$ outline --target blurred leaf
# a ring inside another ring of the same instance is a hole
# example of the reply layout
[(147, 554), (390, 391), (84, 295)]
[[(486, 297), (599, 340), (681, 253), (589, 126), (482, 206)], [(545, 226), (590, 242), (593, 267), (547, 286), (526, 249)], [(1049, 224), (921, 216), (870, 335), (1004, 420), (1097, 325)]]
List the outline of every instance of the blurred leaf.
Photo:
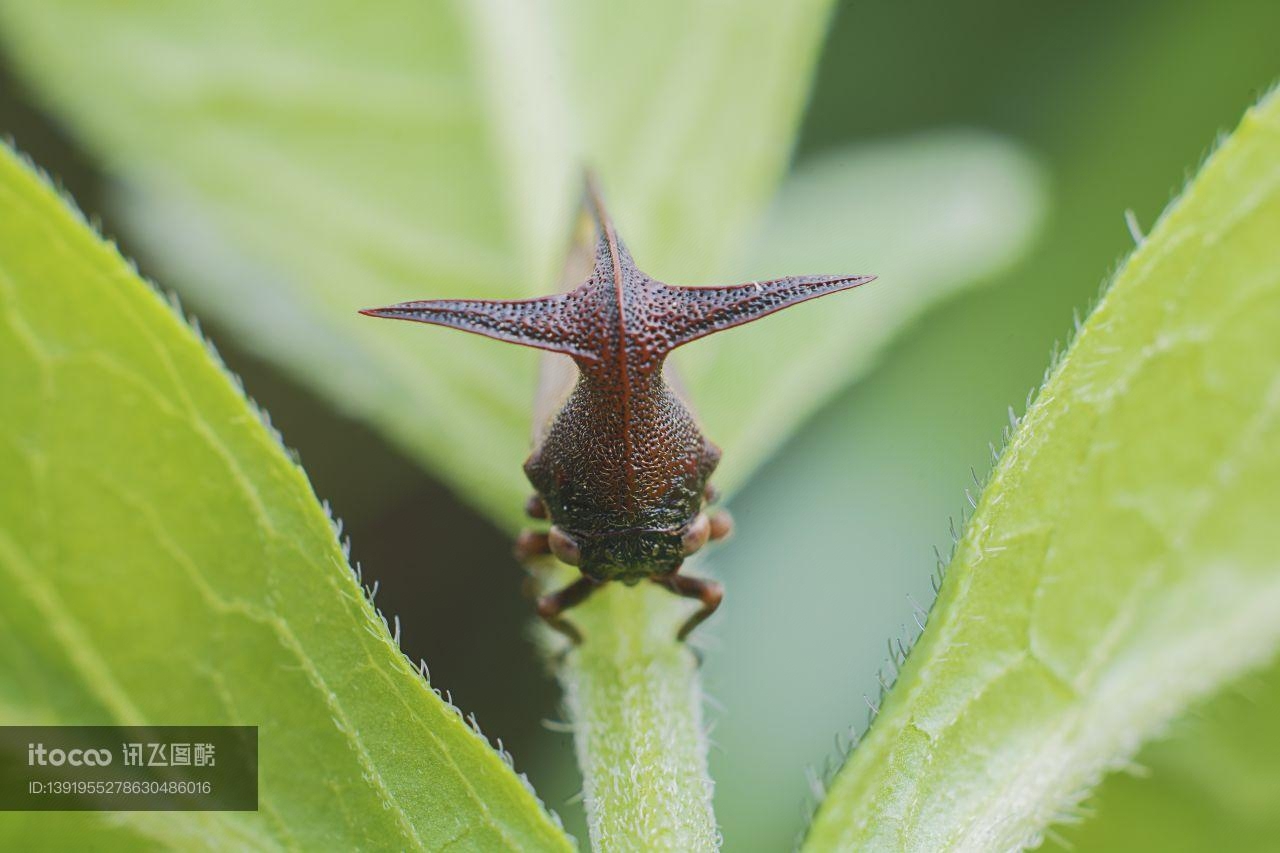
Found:
[(105, 5), (77, 0), (24, 0), (0, 6), (5, 43), (30, 81), (123, 179), (131, 194), (126, 209), (169, 280), (183, 281), (196, 305), (241, 332), (245, 343), (286, 364), (347, 408), (380, 424), (476, 504), (514, 525), (525, 487), (519, 469), (527, 450), (534, 355), (434, 330), (391, 326), (355, 316), (356, 308), (427, 296), (522, 296), (551, 287), (582, 159), (597, 166), (629, 244), (652, 273), (692, 283), (719, 269), (783, 169), (828, 10), (827, 0), (777, 4), (758, 0), (729, 10), (718, 1), (603, 4), (574, 0), (391, 3), (370, 14), (367, 4), (350, 2), (173, 4), (151, 0)]
[(1280, 640), (1280, 574), (1276, 573), (1270, 521), (1280, 509), (1280, 336), (1280, 255), (1280, 97), (1273, 94), (1251, 112), (1125, 266), (1016, 432), (964, 535), (927, 629), (870, 731), (836, 779), (809, 832), (809, 848), (1006, 849), (1035, 841), (1046, 826), (1063, 815), (1102, 773), (1121, 764), (1181, 709), (1270, 658)]
[[(76, 846), (97, 842), (100, 827), (111, 825), (105, 843), (155, 841), (170, 847), (439, 849), (454, 843), (471, 848), (567, 849), (572, 845), (504, 761), (416, 674), (363, 594), (304, 475), (204, 346), (173, 311), (6, 147), (0, 155), (0, 380), (6, 403), (0, 411), (0, 583), (0, 719), (9, 724), (251, 724), (261, 726), (260, 811), (252, 813), (125, 813), (75, 818), (87, 834)], [(0, 835), (12, 849), (36, 849), (59, 814), (0, 818)]]
[(878, 352), (929, 305), (1001, 269), (1017, 257), (1037, 231), (1044, 208), (1039, 171), (1022, 148), (998, 136), (972, 131), (945, 131), (890, 142), (844, 147), (805, 163), (784, 186), (742, 268), (741, 277), (767, 278), (810, 270), (876, 272), (882, 280), (852, 296), (836, 297), (788, 311), (688, 349), (685, 364), (692, 395), (717, 443), (732, 447), (718, 479), (731, 487), (741, 482), (754, 466), (848, 380), (867, 371)]
[(1238, 853), (1273, 851), (1280, 833), (1280, 687), (1279, 660), (1262, 673), (1246, 677), (1243, 682), (1176, 723), (1169, 733), (1170, 739), (1151, 744), (1138, 755), (1136, 772), (1109, 776), (1081, 810), (1081, 825), (1055, 828), (1054, 832), (1062, 840), (1052, 848), (1103, 853), (1149, 849), (1173, 853), (1226, 850)]
[[(111, 815), (91, 812), (7, 812), (0, 816), (0, 849), (11, 850), (35, 849), (54, 851), (92, 849), (93, 853), (160, 853), (168, 848), (157, 838), (147, 836)], [(135, 814), (128, 814), (123, 821), (133, 819)], [(91, 838), (92, 848), (86, 846)]]

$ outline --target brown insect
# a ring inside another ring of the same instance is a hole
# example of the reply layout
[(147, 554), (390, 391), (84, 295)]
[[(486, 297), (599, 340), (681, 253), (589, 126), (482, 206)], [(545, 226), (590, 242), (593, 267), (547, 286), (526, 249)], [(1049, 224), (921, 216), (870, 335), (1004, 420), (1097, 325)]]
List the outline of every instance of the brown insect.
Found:
[(718, 608), (724, 592), (718, 582), (678, 574), (684, 559), (732, 530), (725, 511), (705, 512), (715, 493), (707, 483), (721, 456), (719, 448), (702, 435), (690, 410), (673, 388), (663, 364), (671, 350), (707, 335), (737, 326), (798, 303), (872, 281), (872, 275), (794, 277), (722, 287), (675, 287), (654, 280), (638, 269), (616, 232), (590, 179), (585, 198), (596, 229), (593, 271), (589, 249), (571, 252), (567, 269), (581, 268), (587, 279), (570, 291), (528, 300), (435, 300), (411, 302), (360, 312), (367, 315), (442, 325), (567, 356), (577, 365), (576, 377), (558, 408), (536, 426), (535, 448), (523, 467), (536, 492), (525, 507), (532, 519), (551, 519), (549, 532), (524, 531), (517, 540), (517, 554), (526, 560), (548, 553), (580, 569), (581, 577), (561, 590), (541, 597), (536, 606), (541, 617), (576, 643), (581, 635), (562, 615), (609, 580), (632, 585), (647, 579), (703, 605), (678, 631), (680, 640)]

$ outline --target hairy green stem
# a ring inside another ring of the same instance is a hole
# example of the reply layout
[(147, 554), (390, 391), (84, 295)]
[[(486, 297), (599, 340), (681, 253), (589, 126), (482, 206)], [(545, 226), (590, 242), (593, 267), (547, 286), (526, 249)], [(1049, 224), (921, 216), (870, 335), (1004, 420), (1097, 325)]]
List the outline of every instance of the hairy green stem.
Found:
[(675, 641), (676, 631), (692, 605), (649, 583), (633, 588), (611, 583), (570, 615), (586, 638), (565, 656), (560, 675), (575, 728), (576, 751), (582, 772), (592, 846), (594, 850), (697, 851), (717, 849), (719, 837), (712, 808), (712, 786), (707, 767), (707, 741), (702, 718), (702, 694), (697, 662), (689, 647)]

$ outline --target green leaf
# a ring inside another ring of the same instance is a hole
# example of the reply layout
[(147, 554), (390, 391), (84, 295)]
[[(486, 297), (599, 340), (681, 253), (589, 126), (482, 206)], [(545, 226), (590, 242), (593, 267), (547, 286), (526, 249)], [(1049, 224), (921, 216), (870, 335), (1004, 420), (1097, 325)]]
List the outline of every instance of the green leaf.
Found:
[(839, 773), (809, 832), (808, 848), (1007, 849), (1033, 842), (1107, 771), (1122, 765), (1179, 711), (1271, 657), (1280, 641), (1280, 573), (1276, 573), (1272, 521), (1280, 507), (1280, 243), (1280, 98), (1273, 93), (1253, 110), (1125, 265), (1018, 428), (964, 533), (926, 630), (867, 736)]
[(1152, 743), (1138, 755), (1134, 772), (1109, 776), (1080, 811), (1081, 824), (1055, 828), (1053, 848), (1104, 853), (1146, 849), (1180, 853), (1225, 849), (1238, 853), (1274, 851), (1280, 832), (1280, 699), (1280, 664), (1278, 660), (1262, 673), (1252, 675), (1174, 724), (1167, 740)]
[(49, 837), (132, 847), (415, 849), (570, 849), (571, 843), (499, 755), (424, 681), (400, 651), (350, 571), (333, 528), (301, 471), (202, 342), (171, 308), (43, 182), (5, 147), (0, 159), (0, 385), (6, 392), (0, 415), (0, 584), (0, 720), (7, 724), (248, 724), (260, 726), (260, 810), (252, 813), (120, 813), (109, 816), (3, 815), (0, 835), (13, 849), (34, 849)]
[(124, 181), (135, 235), (199, 309), (239, 331), (245, 343), (288, 366), (346, 408), (373, 421), (494, 518), (514, 527), (526, 488), (519, 468), (527, 451), (535, 359), (529, 353), (435, 330), (392, 326), (355, 315), (356, 308), (428, 296), (520, 296), (551, 289), (584, 160), (598, 168), (627, 241), (650, 273), (693, 284), (720, 270), (782, 172), (827, 14), (828, 0), (776, 3), (754, 0), (729, 12), (719, 1), (610, 4), (573, 0), (389, 3), (373, 14), (354, 2), (173, 4), (152, 0), (109, 6), (75, 0), (19, 0), (0, 7), (0, 33), (29, 80)]

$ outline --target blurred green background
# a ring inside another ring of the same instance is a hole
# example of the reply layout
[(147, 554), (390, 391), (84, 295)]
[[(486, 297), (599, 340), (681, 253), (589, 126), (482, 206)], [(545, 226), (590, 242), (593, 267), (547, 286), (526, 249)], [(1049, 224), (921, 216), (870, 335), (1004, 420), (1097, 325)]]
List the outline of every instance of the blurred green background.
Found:
[[(730, 593), (707, 638), (706, 684), (718, 707), (712, 710), (717, 810), (730, 850), (784, 850), (804, 825), (805, 763), (820, 767), (834, 749), (833, 734), (863, 724), (892, 640), (915, 634), (911, 599), (928, 606), (934, 547), (949, 548), (948, 519), (965, 507), (964, 490), (985, 473), (1010, 405), (1018, 412), (1071, 324), (1133, 242), (1123, 216), (1128, 209), (1146, 230), (1220, 133), (1280, 74), (1280, 4), (1260, 0), (1207, 4), (1191, 2), (1032, 4), (985, 0), (956, 4), (873, 1), (839, 6), (823, 53), (795, 157), (798, 167), (852, 143), (885, 143), (936, 130), (970, 129), (997, 133), (1023, 146), (1045, 175), (1046, 214), (1029, 250), (1016, 264), (930, 311), (890, 348), (873, 374), (821, 410), (732, 502), (740, 533), (710, 560)], [(560, 719), (557, 692), (529, 642), (528, 607), (506, 535), (458, 503), (447, 490), (376, 435), (240, 348), (234, 332), (206, 322), (208, 335), (300, 456), (317, 490), (343, 519), (367, 578), (380, 580), (379, 607), (400, 616), (407, 654), (428, 660), (434, 681), (508, 746), (539, 792), (585, 839), (569, 736), (541, 722)], [(0, 56), (0, 130), (64, 183), (72, 196), (149, 271), (150, 259), (111, 218), (101, 167), (48, 117)], [(893, 287), (893, 269), (874, 269), (883, 287)], [(163, 281), (182, 294), (182, 281)]]

